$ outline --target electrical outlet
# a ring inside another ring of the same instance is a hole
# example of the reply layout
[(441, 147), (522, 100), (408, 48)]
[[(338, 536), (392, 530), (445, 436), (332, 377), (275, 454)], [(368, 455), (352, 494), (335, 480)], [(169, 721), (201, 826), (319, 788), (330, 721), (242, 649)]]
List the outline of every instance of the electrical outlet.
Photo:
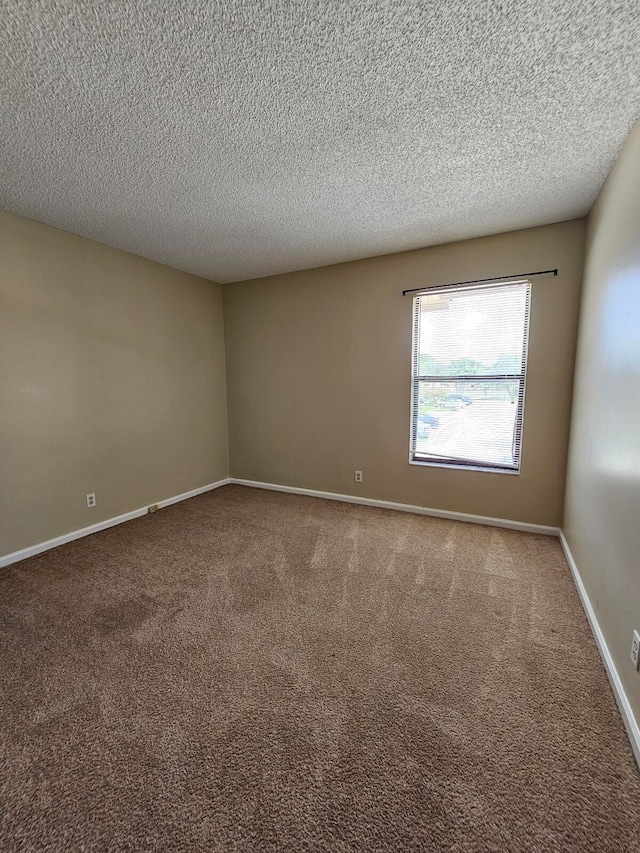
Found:
[(157, 504), (153, 504), (155, 505), (150, 505), (148, 508), (148, 513), (155, 513), (158, 509), (159, 508)]
[(640, 634), (638, 631), (634, 630), (633, 634), (631, 652), (631, 659), (633, 663), (636, 670), (640, 669)]
[(87, 494), (86, 499), (87, 508), (92, 508), (96, 506), (96, 497), (95, 493), (89, 493), (91, 494)]
[(355, 473), (355, 482), (360, 483), (362, 483), (363, 480), (362, 471), (356, 470)]

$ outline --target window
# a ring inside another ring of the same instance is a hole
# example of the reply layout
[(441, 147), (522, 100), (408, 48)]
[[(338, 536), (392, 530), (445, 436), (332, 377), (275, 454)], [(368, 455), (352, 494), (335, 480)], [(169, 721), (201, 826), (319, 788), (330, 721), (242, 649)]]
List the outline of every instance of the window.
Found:
[(530, 281), (520, 280), (501, 283), (426, 289), (414, 297), (411, 434), (410, 461), (416, 463), (450, 465), (510, 472), (519, 472), (524, 404), (530, 292)]

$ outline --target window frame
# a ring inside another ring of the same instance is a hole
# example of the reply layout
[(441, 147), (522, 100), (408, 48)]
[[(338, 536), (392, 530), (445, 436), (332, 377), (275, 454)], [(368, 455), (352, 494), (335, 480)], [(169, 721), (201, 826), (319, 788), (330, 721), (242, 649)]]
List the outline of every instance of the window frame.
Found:
[[(524, 278), (465, 285), (441, 286), (431, 288), (427, 287), (414, 294), (412, 309), (411, 377), (411, 410), (409, 440), (409, 464), (420, 466), (516, 475), (520, 474), (522, 462), (522, 449), (524, 425), (524, 411), (525, 407), (531, 308), (531, 280)], [(420, 297), (434, 294), (457, 293), (464, 291), (492, 290), (516, 284), (526, 285), (525, 309), (523, 335), (523, 347), (520, 373), (462, 376), (458, 375), (446, 376), (423, 375), (418, 373), (420, 325)], [(511, 381), (519, 384), (513, 442), (516, 448), (514, 455), (515, 465), (502, 465), (470, 460), (459, 457), (431, 457), (427, 454), (421, 454), (416, 451), (418, 427), (420, 382), (456, 382), (460, 384), (478, 382), (479, 377), (484, 381)]]

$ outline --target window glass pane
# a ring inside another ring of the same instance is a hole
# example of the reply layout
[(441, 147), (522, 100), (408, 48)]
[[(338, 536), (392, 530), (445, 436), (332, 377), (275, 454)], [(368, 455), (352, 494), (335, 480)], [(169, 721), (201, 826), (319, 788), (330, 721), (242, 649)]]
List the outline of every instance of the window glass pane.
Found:
[(429, 376), (518, 374), (522, 371), (523, 348), (528, 292), (528, 286), (525, 282), (475, 290), (436, 292), (419, 297), (419, 330), (418, 375)]
[(439, 456), (443, 461), (453, 460), (515, 468), (518, 461), (514, 454), (516, 449), (514, 440), (518, 406), (520, 382), (515, 380), (453, 382), (419, 382), (419, 398), (417, 412), (415, 454), (428, 454), (435, 462)]
[(529, 281), (515, 281), (506, 283), (432, 290), (416, 296), (414, 303), (414, 324), (412, 434), (411, 454), (414, 461), (519, 470), (524, 396), (530, 289)]

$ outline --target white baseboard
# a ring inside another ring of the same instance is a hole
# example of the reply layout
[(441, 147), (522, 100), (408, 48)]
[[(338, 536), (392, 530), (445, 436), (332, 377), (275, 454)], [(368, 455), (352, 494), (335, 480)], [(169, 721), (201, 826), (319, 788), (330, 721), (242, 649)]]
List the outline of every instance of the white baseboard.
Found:
[[(557, 536), (559, 531), (554, 527), (443, 510), (354, 496), (241, 479), (230, 477), (157, 502), (158, 508), (163, 508), (225, 485), (233, 483), (249, 487), (296, 494), (419, 514), (534, 533)], [(64, 544), (139, 517), (148, 513), (148, 505), (120, 515), (11, 553), (0, 557), (0, 568), (4, 567)]]
[(559, 528), (530, 523), (438, 509), (349, 495), (288, 486), (235, 478), (231, 478), (232, 483), (253, 488), (304, 495), (313, 497), (413, 513), (446, 519), (504, 528), (526, 532), (555, 536), (559, 536)]
[[(640, 767), (640, 728), (634, 714), (572, 554), (562, 530), (554, 527), (510, 520), (488, 517), (362, 497), (228, 477), (218, 481), (157, 502), (160, 509), (231, 483), (249, 487), (308, 496), (425, 515), (435, 517), (547, 535), (558, 536), (599, 651), (637, 762)], [(1, 568), (56, 547), (144, 515), (148, 513), (148, 505), (123, 514), (0, 557)]]
[(579, 596), (601, 656), (607, 675), (638, 765), (640, 768), (640, 729), (611, 654), (600, 626), (595, 612), (581, 578), (578, 568), (562, 530), (560, 530), (560, 542), (575, 583)]
[(163, 500), (157, 502), (158, 508), (164, 508), (174, 504), (199, 495), (216, 489), (234, 482), (231, 478), (228, 477), (215, 482)]
[[(38, 554), (61, 545), (139, 517), (148, 513), (148, 505), (92, 525), (31, 546), (0, 557), (0, 568)], [(163, 508), (195, 496), (218, 488), (231, 482), (230, 477), (198, 488), (157, 502), (158, 508)]]

